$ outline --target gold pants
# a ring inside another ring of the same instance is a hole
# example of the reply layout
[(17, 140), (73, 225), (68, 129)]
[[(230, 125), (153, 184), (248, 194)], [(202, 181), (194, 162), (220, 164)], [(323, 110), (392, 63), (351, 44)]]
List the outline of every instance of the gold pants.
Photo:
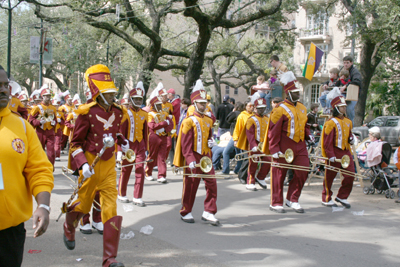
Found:
[[(116, 162), (113, 155), (108, 161), (99, 160), (94, 169), (94, 174), (85, 181), (78, 193), (78, 199), (74, 201), (71, 205), (72, 206), (77, 203), (80, 203), (73, 210), (85, 214), (89, 212), (93, 203), (93, 200), (97, 191), (100, 193), (100, 198), (102, 222), (104, 223), (113, 217), (117, 215), (117, 207), (116, 203), (117, 199), (116, 178), (117, 175), (115, 169)], [(96, 156), (88, 152), (84, 152), (90, 166)], [(83, 178), (82, 173), (79, 178), (79, 183)]]

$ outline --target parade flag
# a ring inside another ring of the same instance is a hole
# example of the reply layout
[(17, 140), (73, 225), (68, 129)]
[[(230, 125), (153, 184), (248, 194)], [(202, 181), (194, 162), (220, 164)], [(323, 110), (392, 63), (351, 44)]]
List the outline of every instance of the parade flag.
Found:
[(324, 53), (324, 52), (320, 49), (313, 43), (311, 43), (309, 52), (305, 66), (303, 72), (303, 77), (311, 81), (313, 77), (313, 76), (318, 69), (321, 63), (322, 57)]

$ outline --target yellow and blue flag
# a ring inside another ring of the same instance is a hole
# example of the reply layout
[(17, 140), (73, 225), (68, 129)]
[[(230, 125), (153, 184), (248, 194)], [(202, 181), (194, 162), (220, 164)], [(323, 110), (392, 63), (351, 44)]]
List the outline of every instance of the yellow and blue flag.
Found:
[(320, 49), (313, 43), (311, 43), (309, 52), (305, 66), (303, 70), (303, 77), (311, 81), (315, 73), (318, 69), (321, 63), (322, 57), (324, 53), (321, 49)]

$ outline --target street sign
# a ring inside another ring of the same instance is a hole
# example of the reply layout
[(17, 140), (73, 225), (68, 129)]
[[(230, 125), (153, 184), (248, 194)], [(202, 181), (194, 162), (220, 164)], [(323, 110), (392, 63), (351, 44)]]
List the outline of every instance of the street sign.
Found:
[[(30, 63), (39, 63), (40, 55), (40, 37), (36, 36), (31, 36), (30, 43)], [(52, 57), (53, 51), (52, 42), (52, 38), (46, 38), (43, 45), (43, 64), (52, 64)]]

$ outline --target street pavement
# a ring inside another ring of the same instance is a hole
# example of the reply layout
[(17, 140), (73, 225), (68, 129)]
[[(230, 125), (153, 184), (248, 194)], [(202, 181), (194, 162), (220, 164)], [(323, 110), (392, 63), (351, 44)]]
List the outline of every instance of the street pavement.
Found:
[[(121, 240), (117, 259), (127, 266), (165, 266), (169, 267), (216, 266), (326, 266), (400, 266), (399, 245), (400, 205), (382, 195), (364, 195), (357, 181), (349, 200), (353, 208), (335, 212), (330, 208), (321, 206), (322, 180), (314, 179), (310, 186), (305, 186), (299, 202), (307, 212), (299, 215), (287, 207), (287, 214), (277, 214), (269, 210), (270, 190), (249, 191), (236, 179), (218, 180), (218, 211), (216, 215), (222, 225), (218, 227), (212, 226), (201, 220), (205, 195), (204, 183), (200, 184), (192, 214), (195, 219), (195, 224), (188, 224), (181, 221), (179, 213), (182, 188), (182, 175), (175, 175), (168, 171), (168, 184), (159, 184), (155, 181), (145, 181), (144, 194), (145, 207), (140, 207), (129, 204), (118, 203), (118, 214), (123, 216), (122, 232), (125, 236), (131, 231), (135, 234), (134, 238)], [(66, 156), (62, 155), (61, 162), (56, 162), (55, 185), (51, 199), (50, 225), (46, 233), (41, 237), (34, 239), (31, 219), (25, 225), (27, 230), (23, 266), (101, 266), (102, 256), (102, 236), (95, 231), (90, 235), (84, 235), (77, 229), (75, 250), (71, 251), (67, 250), (62, 242), (64, 216), (56, 222), (62, 202), (66, 202), (72, 193), (71, 182), (61, 174), (61, 166), (66, 166)], [(142, 227), (150, 224), (154, 229), (150, 236), (139, 232)], [(128, 187), (129, 198), (133, 193), (134, 175), (132, 175)], [(335, 197), (340, 181), (335, 181), (333, 188)], [(128, 208), (133, 211), (124, 211)]]

